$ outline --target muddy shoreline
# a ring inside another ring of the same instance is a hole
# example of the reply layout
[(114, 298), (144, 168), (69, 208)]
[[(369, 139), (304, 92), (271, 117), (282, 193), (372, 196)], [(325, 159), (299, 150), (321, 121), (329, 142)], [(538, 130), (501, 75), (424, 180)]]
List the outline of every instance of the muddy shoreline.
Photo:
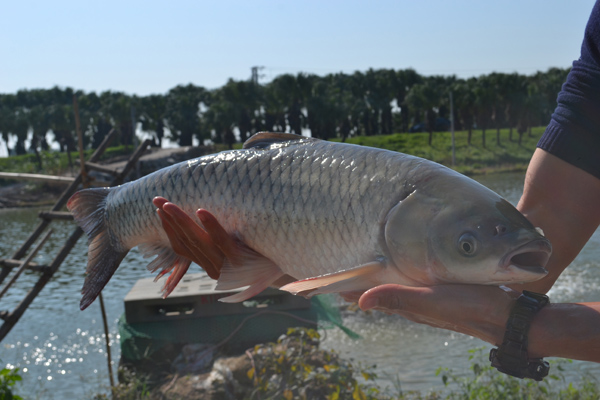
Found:
[(26, 183), (21, 182), (17, 183), (12, 183), (4, 186), (0, 186), (0, 209), (10, 208), (39, 207), (48, 206), (54, 204), (66, 187), (66, 185), (52, 185), (36, 183)]

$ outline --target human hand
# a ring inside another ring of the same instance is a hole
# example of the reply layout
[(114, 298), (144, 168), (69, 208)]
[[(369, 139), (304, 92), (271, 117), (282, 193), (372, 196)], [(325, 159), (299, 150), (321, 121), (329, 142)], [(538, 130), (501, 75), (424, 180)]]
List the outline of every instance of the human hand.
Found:
[(212, 279), (219, 279), (220, 271), (227, 257), (231, 263), (238, 262), (238, 254), (236, 242), (224, 229), (210, 212), (200, 209), (195, 213), (202, 223), (203, 228), (178, 206), (161, 197), (153, 198), (153, 203), (157, 208), (157, 212), (161, 220), (162, 225), (170, 241), (174, 251), (179, 255), (188, 258), (202, 267)]
[(443, 285), (427, 287), (413, 287), (391, 284), (386, 284), (371, 289), (362, 294), (355, 292), (343, 294), (344, 298), (349, 301), (358, 299), (358, 303), (361, 309), (366, 310), (372, 309), (400, 315), (415, 322), (427, 324), (434, 327), (447, 329), (473, 336), (498, 346), (502, 341), (506, 324), (511, 308), (519, 293), (510, 289), (491, 286), (458, 284), (454, 285)]

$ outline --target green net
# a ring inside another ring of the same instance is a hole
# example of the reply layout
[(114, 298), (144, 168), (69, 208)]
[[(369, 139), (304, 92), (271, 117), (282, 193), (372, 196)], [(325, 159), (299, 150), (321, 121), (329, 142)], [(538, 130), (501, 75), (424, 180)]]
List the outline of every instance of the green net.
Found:
[(360, 336), (344, 326), (334, 296), (322, 295), (311, 298), (311, 308), (280, 311), (272, 311), (268, 309), (259, 309), (252, 313), (209, 316), (201, 318), (183, 318), (168, 320), (137, 323), (127, 323), (124, 314), (119, 321), (119, 328), (122, 358), (129, 361), (137, 361), (152, 357), (157, 352), (167, 347), (180, 347), (185, 344), (196, 343), (212, 344), (225, 354), (238, 354), (259, 343), (273, 342), (290, 327), (302, 327), (330, 329), (336, 327), (340, 328), (349, 336), (356, 339)]

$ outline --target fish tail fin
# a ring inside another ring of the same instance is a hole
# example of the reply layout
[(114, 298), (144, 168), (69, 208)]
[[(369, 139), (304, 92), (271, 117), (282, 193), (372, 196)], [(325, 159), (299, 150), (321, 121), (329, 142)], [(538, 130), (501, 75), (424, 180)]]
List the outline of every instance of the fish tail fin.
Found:
[(80, 309), (84, 310), (93, 302), (110, 279), (129, 250), (122, 243), (118, 238), (114, 237), (108, 228), (106, 217), (106, 199), (111, 189), (105, 188), (95, 188), (82, 190), (74, 194), (67, 203), (67, 207), (80, 227), (88, 236), (88, 261), (84, 284), (81, 292), (83, 296), (80, 303)]

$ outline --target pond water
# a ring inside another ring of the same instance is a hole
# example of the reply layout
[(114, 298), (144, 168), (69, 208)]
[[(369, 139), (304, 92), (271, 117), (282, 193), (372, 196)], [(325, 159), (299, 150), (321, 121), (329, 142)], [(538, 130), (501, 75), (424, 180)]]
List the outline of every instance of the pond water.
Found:
[[(106, 393), (109, 385), (102, 323), (98, 301), (82, 312), (78, 308), (86, 261), (86, 241), (81, 239), (71, 254), (19, 322), (0, 345), (0, 362), (4, 365), (20, 367), (25, 381), (19, 384), (20, 394), (28, 398), (60, 399), (69, 398), (90, 398), (97, 393)], [(468, 350), (484, 346), (487, 350), (491, 346), (473, 338), (416, 324), (398, 317), (377, 313), (366, 314), (358, 312), (345, 315), (344, 324), (363, 336), (359, 341), (350, 339), (338, 329), (327, 330), (323, 344), (325, 348), (334, 349), (342, 355), (368, 365), (376, 364), (383, 386), (399, 381), (403, 390), (440, 390), (443, 386), (441, 379), (434, 374), (437, 367), (449, 367), (459, 374), (469, 372)], [(600, 235), (598, 231), (549, 293), (553, 302), (577, 301), (597, 301), (600, 297)], [(104, 296), (109, 321), (111, 345), (115, 371), (120, 355), (117, 322), (124, 310), (123, 299), (136, 280), (150, 276), (145, 267), (146, 263), (136, 251), (131, 251), (105, 289)], [(0, 210), (0, 258), (10, 257), (27, 237), (38, 222), (37, 210), (25, 209)], [(503, 174), (480, 177), (480, 181), (515, 204), (522, 193), (523, 174)], [(53, 237), (34, 261), (47, 264), (73, 229), (72, 222), (56, 222)], [(0, 310), (13, 309), (37, 279), (37, 274), (26, 272), (0, 302)], [(566, 377), (576, 380), (584, 370), (600, 376), (600, 364), (575, 362), (567, 366)]]

